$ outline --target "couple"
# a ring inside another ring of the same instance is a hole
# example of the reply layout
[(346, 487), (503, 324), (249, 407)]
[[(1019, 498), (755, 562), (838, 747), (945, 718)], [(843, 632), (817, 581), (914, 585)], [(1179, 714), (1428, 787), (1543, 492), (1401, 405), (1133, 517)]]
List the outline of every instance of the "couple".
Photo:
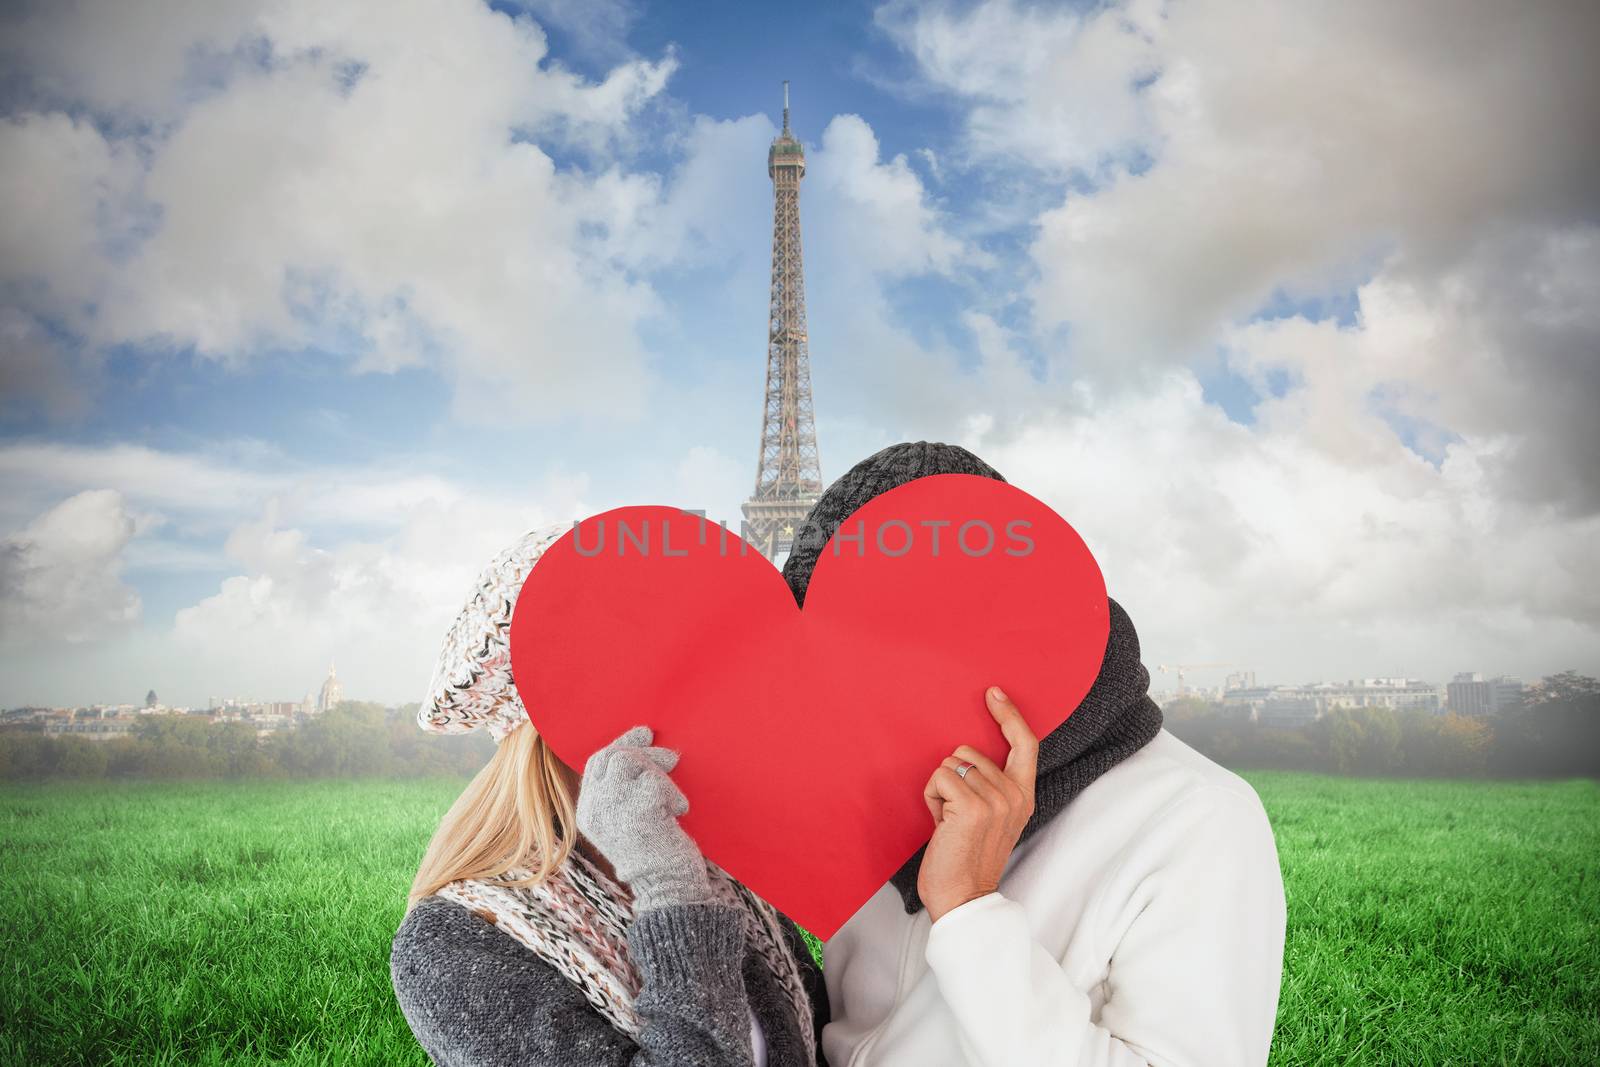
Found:
[[(427, 849), (392, 949), (395, 994), (415, 1035), (437, 1065), (696, 1067), (987, 1067), (1265, 1064), (1272, 1033), (1281, 973), (1286, 909), (1273, 835), (1251, 787), (1162, 730), (1129, 616), (1112, 600), (1109, 646), (1094, 686), (1065, 724), (1036, 740), (1006, 695), (991, 687), (984, 700), (1012, 749), (1003, 767), (964, 745), (928, 773), (931, 840), (826, 944), (820, 970), (792, 923), (703, 858), (677, 821), (687, 804), (670, 777), (676, 758), (639, 726), (593, 756), (580, 772), (559, 762), (529, 723), (512, 685), (506, 636), (519, 588), (540, 553), (566, 531), (554, 526), (528, 535), (487, 569), (450, 634), (420, 719), (425, 728), (452, 733), (485, 725), (499, 741), (495, 755), (446, 815)], [(893, 445), (859, 464), (827, 489), (808, 519), (824, 536), (796, 545), (782, 572), (801, 603), (824, 539), (867, 500), (921, 476), (955, 472), (1002, 478), (964, 448), (923, 442)]]

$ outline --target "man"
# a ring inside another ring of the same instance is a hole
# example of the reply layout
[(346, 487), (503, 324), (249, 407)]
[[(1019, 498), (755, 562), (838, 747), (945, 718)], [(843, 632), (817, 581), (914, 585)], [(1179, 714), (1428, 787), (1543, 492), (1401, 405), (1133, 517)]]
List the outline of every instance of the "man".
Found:
[[(1163, 731), (1129, 615), (1112, 599), (1108, 645), (1099, 675), (1079, 708), (1051, 734), (1036, 740), (1002, 691), (990, 689), (987, 704), (1013, 749), (1003, 768), (964, 745), (931, 774), (925, 795), (934, 827), (931, 840), (825, 946), (824, 970), (832, 1017), (822, 1036), (830, 1067), (987, 1067), (1265, 1064), (1280, 990), (1286, 903), (1272, 833), (1259, 800), (1249, 785)], [(978, 457), (956, 446), (919, 442), (894, 445), (861, 462), (831, 486), (812, 510), (783, 571), (800, 603), (823, 545), (844, 519), (871, 498), (921, 476), (958, 472), (1005, 480)]]

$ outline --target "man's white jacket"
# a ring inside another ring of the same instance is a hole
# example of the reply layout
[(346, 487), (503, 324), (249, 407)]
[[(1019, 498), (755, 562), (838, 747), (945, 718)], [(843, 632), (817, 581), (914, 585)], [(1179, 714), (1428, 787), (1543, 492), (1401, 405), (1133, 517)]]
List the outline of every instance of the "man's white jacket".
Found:
[(1274, 839), (1261, 803), (1250, 786), (1163, 730), (1147, 745), (1099, 778), (1015, 851), (997, 892), (957, 907), (932, 925), (925, 910), (909, 916), (894, 885), (884, 886), (825, 946), (825, 974), (833, 1015), (822, 1039), (830, 1067), (1228, 1067), (1266, 1064), (1278, 1000), (1285, 932), (1285, 899)]

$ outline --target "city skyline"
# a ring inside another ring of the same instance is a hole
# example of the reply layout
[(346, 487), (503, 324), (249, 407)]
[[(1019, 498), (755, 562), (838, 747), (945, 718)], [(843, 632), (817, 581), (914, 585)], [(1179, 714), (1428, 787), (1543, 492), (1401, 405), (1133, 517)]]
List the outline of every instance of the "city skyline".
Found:
[[(1363, 675), (1342, 679), (1321, 678), (1298, 681), (1258, 681), (1254, 670), (1229, 671), (1220, 683), (1177, 682), (1172, 689), (1154, 680), (1150, 692), (1158, 699), (1175, 699), (1190, 695), (1217, 697), (1229, 692), (1332, 689), (1369, 687), (1380, 690), (1387, 686), (1409, 684), (1424, 686), (1438, 694), (1440, 708), (1464, 700), (1474, 707), (1487, 698), (1477, 695), (1452, 700), (1448, 695), (1453, 687), (1468, 684), (1492, 687), (1509, 684), (1517, 695), (1540, 681), (1502, 673), (1492, 674), (1481, 671), (1457, 671), (1446, 681), (1435, 681), (1403, 675)], [(320, 690), (295, 700), (261, 700), (251, 697), (209, 695), (203, 705), (161, 702), (156, 706), (163, 710), (197, 712), (202, 708), (209, 711), (231, 708), (291, 706), (319, 714), (344, 699), (342, 682), (338, 682), (330, 697), (329, 682), (336, 682), (332, 666)], [(148, 701), (78, 701), (50, 705), (29, 703), (0, 707), (0, 711), (17, 710), (31, 707), (66, 710), (128, 709), (149, 711)], [(369, 701), (392, 707), (420, 702), (420, 696), (406, 701)], [(1494, 711), (1510, 701), (1498, 697), (1488, 698), (1488, 706)], [(147, 692), (158, 692), (159, 686)]]

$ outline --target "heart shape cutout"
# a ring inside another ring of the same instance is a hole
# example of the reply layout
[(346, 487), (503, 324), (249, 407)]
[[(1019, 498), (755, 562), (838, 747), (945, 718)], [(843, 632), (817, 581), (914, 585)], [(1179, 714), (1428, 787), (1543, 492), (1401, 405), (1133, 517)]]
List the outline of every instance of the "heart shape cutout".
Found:
[(590, 755), (636, 724), (652, 726), (657, 743), (682, 753), (673, 775), (691, 805), (682, 822), (708, 858), (819, 937), (829, 938), (932, 835), (923, 786), (940, 761), (965, 742), (1003, 763), (1008, 747), (983, 702), (989, 684), (1003, 687), (1041, 738), (1064, 721), (1086, 695), (1100, 668), (1109, 632), (1108, 602), (1100, 569), (1077, 532), (1048, 506), (1007, 482), (948, 473), (920, 478), (871, 499), (845, 521), (821, 552), (801, 611), (778, 569), (738, 536), (692, 513), (665, 506), (621, 507), (584, 520), (544, 552), (518, 594), (510, 637), (513, 677), (532, 722), (563, 762), (580, 769)]

